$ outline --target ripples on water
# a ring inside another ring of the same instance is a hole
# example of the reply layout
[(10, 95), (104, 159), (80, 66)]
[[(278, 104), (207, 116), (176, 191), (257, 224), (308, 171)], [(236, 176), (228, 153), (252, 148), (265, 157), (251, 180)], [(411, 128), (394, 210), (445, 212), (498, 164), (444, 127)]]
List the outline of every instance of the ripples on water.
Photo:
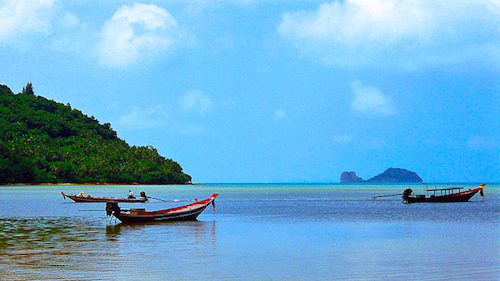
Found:
[(155, 276), (159, 281), (169, 267), (180, 262), (195, 263), (201, 260), (209, 260), (214, 255), (215, 231), (215, 222), (203, 222), (199, 221), (178, 223), (123, 225), (108, 225), (92, 220), (65, 218), (46, 218), (0, 219), (0, 243), (1, 259), (0, 268), (1, 280), (128, 280), (147, 276)]
[(93, 279), (84, 273), (88, 270), (93, 271), (94, 264), (105, 263), (107, 258), (113, 255), (114, 249), (107, 244), (102, 242), (104, 237), (98, 234), (103, 233), (102, 226), (82, 219), (64, 218), (13, 218), (0, 220), (0, 248), (2, 252), (2, 262), (0, 267), (3, 277), (7, 280), (21, 280), (68, 279), (72, 280), (85, 279)]

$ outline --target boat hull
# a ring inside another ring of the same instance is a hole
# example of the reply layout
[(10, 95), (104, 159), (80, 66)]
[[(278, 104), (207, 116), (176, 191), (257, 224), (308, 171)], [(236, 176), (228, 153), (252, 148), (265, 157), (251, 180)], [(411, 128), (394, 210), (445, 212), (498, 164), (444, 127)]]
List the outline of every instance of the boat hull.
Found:
[(86, 196), (84, 197), (76, 195), (71, 195), (65, 194), (61, 192), (64, 198), (69, 198), (74, 201), (78, 203), (93, 203), (106, 202), (113, 201), (123, 203), (142, 203), (147, 201), (148, 200), (140, 199), (116, 198), (100, 197), (96, 197)]
[(139, 223), (148, 222), (171, 221), (183, 221), (196, 220), (199, 215), (203, 212), (206, 206), (202, 208), (195, 211), (176, 214), (149, 215), (141, 215), (119, 214), (115, 214), (115, 217), (119, 219), (122, 223)]
[(107, 207), (108, 215), (111, 214), (121, 221), (123, 223), (140, 223), (151, 222), (174, 221), (185, 221), (196, 220), (199, 215), (211, 204), (214, 204), (214, 201), (218, 194), (214, 194), (208, 199), (184, 206), (169, 209), (150, 212), (135, 213), (131, 210), (121, 210), (117, 205), (113, 206)]
[(440, 196), (420, 197), (408, 196), (402, 198), (408, 203), (435, 203), (458, 202), (468, 202), (475, 194), (479, 192), (482, 188), (476, 188), (476, 189), (465, 191), (458, 193), (447, 195)]

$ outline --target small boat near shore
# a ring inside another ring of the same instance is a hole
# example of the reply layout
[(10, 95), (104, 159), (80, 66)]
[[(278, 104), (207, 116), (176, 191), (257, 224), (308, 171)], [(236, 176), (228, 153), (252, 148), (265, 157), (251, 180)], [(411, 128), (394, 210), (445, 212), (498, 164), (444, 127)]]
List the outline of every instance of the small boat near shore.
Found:
[(125, 223), (142, 223), (147, 222), (170, 221), (179, 221), (196, 220), (199, 215), (204, 211), (206, 207), (212, 204), (215, 211), (214, 201), (218, 194), (213, 194), (210, 198), (200, 201), (196, 200), (196, 202), (188, 205), (163, 210), (153, 211), (146, 211), (142, 208), (132, 208), (128, 210), (120, 208), (117, 201), (110, 201), (106, 203), (106, 210), (107, 216), (114, 216), (122, 222)]
[(102, 202), (106, 202), (113, 201), (123, 203), (137, 203), (146, 202), (148, 201), (148, 197), (147, 197), (144, 192), (144, 196), (143, 197), (143, 192), (141, 192), (141, 196), (138, 198), (125, 198), (103, 197), (94, 197), (89, 195), (85, 196), (81, 195), (76, 195), (66, 194), (62, 191), (61, 193), (64, 199), (69, 198), (78, 203), (85, 203)]
[(440, 188), (430, 189), (426, 189), (427, 195), (412, 195), (413, 191), (409, 188), (404, 191), (402, 195), (405, 203), (430, 203), (437, 202), (435, 203), (452, 202), (466, 202), (470, 200), (475, 194), (479, 192), (484, 198), (484, 188), (486, 184), (481, 184), (478, 188), (461, 191), (465, 188), (461, 187)]

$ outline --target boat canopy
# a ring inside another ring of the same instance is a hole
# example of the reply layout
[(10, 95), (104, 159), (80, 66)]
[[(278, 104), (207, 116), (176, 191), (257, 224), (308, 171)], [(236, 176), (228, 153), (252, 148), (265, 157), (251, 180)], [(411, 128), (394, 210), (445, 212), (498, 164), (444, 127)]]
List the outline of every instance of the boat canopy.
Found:
[(435, 197), (436, 196), (451, 195), (451, 194), (460, 193), (463, 188), (464, 190), (464, 187), (452, 187), (448, 188), (432, 189), (426, 189), (427, 192), (433, 192)]

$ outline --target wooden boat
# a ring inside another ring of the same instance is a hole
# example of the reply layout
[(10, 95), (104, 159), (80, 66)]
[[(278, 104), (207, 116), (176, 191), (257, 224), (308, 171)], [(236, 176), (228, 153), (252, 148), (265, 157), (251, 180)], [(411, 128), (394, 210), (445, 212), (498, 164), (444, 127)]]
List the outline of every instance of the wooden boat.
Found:
[(463, 187), (456, 187), (437, 189), (428, 189), (426, 190), (429, 196), (423, 195), (416, 195), (412, 196), (412, 191), (410, 188), (406, 189), (403, 193), (403, 198), (406, 203), (443, 202), (466, 202), (470, 200), (475, 194), (479, 192), (484, 198), (484, 188), (486, 184), (481, 184), (478, 188), (462, 191)]
[(148, 201), (148, 197), (147, 197), (144, 192), (144, 196), (143, 197), (143, 192), (141, 192), (141, 197), (132, 199), (126, 198), (102, 197), (93, 197), (89, 195), (85, 196), (81, 195), (74, 195), (66, 194), (63, 192), (60, 193), (62, 194), (64, 199), (67, 197), (79, 203), (88, 202), (107, 202), (112, 201), (124, 203), (137, 203), (144, 202)]
[(111, 201), (106, 203), (106, 208), (107, 216), (114, 216), (122, 222), (127, 223), (158, 222), (156, 221), (179, 221), (196, 220), (199, 215), (204, 211), (206, 207), (212, 204), (215, 208), (214, 201), (218, 194), (213, 194), (211, 197), (202, 201), (196, 201), (195, 203), (187, 205), (169, 209), (154, 211), (145, 211), (145, 209), (139, 208), (134, 208), (127, 210), (122, 209), (118, 206), (118, 202)]

